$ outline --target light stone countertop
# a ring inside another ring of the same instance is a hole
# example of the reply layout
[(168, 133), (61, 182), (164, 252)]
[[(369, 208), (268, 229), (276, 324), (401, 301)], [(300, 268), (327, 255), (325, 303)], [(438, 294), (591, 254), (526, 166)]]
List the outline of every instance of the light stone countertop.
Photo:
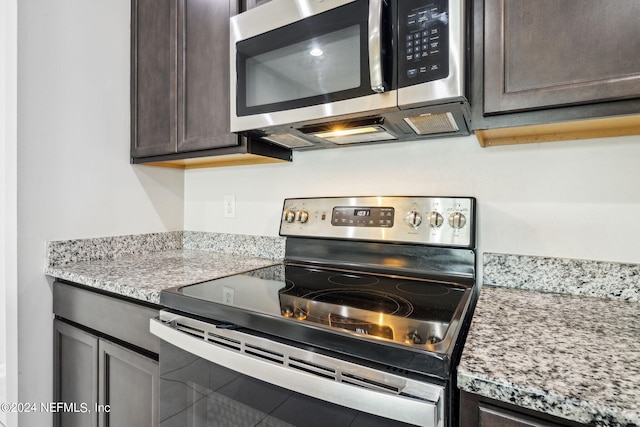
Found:
[[(584, 424), (603, 426), (640, 426), (640, 304), (637, 300), (639, 285), (636, 265), (597, 265), (604, 275), (594, 274), (589, 260), (589, 276), (572, 278), (571, 286), (564, 288), (561, 282), (555, 284), (551, 293), (547, 282), (540, 290), (532, 282), (545, 276), (545, 267), (550, 277), (563, 277), (562, 268), (573, 271), (582, 271), (581, 260), (547, 260), (485, 254), (485, 278), (501, 286), (486, 285), (482, 287), (457, 374), (458, 387), (465, 391)], [(499, 269), (511, 271), (518, 280), (515, 286), (497, 279), (510, 276)], [(628, 272), (622, 275), (609, 275), (612, 270)], [(536, 268), (526, 269), (521, 266), (534, 264)], [(621, 284), (620, 276), (631, 277)], [(609, 297), (599, 297), (598, 292)]]
[(143, 301), (156, 304), (160, 304), (160, 292), (165, 289), (202, 282), (279, 263), (284, 255), (284, 239), (269, 237), (190, 232), (170, 232), (153, 234), (48, 242), (47, 249), (46, 275)]
[(114, 259), (78, 262), (59, 267), (48, 267), (44, 273), (50, 276), (151, 303), (160, 304), (160, 291), (169, 288), (197, 283), (275, 264), (275, 261), (261, 258), (199, 250), (179, 249), (144, 254), (124, 255)]

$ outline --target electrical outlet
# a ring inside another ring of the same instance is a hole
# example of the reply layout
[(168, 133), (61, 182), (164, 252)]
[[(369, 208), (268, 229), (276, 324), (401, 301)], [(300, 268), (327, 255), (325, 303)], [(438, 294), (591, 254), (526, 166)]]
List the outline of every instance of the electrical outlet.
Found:
[(223, 302), (224, 304), (233, 305), (234, 303), (234, 288), (226, 287), (228, 286), (223, 286)]
[(236, 208), (236, 204), (235, 195), (224, 195), (224, 217), (227, 218), (235, 218)]

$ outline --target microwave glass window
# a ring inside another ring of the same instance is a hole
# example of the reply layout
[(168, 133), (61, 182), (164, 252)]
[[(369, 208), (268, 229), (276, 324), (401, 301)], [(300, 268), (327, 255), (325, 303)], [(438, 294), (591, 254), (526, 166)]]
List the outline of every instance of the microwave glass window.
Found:
[(305, 98), (357, 88), (361, 86), (361, 70), (360, 51), (361, 30), (359, 24), (342, 29), (251, 57), (246, 59), (246, 106), (251, 107)]

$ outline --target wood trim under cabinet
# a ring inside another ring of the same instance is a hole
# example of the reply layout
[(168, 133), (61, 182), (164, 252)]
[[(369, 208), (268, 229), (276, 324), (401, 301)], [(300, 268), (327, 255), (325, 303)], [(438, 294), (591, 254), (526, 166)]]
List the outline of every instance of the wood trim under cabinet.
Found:
[(482, 147), (529, 143), (584, 139), (634, 135), (640, 135), (640, 115), (625, 116), (555, 123), (480, 130), (476, 130), (475, 134)]
[(160, 167), (182, 169), (188, 169), (233, 166), (258, 164), (279, 163), (288, 161), (282, 159), (266, 157), (252, 154), (234, 154), (236, 155), (213, 156), (209, 157), (174, 160), (146, 163), (141, 165)]
[(287, 162), (292, 162), (292, 150), (288, 148), (252, 138), (238, 137), (240, 142), (238, 146), (171, 154), (130, 159), (132, 164), (138, 164), (181, 169), (205, 168), (214, 167)]

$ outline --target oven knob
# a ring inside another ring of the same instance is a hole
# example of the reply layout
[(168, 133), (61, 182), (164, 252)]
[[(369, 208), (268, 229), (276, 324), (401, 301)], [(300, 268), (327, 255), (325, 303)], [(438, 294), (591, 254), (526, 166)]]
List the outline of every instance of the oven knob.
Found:
[(406, 337), (406, 341), (409, 343), (416, 344), (422, 344), (423, 342), (422, 337), (418, 334), (417, 330), (412, 332), (408, 333)]
[(440, 337), (433, 335), (428, 337), (427, 338), (426, 342), (429, 344), (436, 344), (442, 340)]
[(405, 218), (405, 220), (406, 224), (414, 228), (417, 228), (422, 222), (422, 217), (420, 213), (414, 210), (413, 209)]
[(287, 210), (284, 213), (283, 220), (289, 223), (290, 223), (294, 222), (295, 218), (295, 214), (293, 211)]
[(428, 225), (432, 228), (436, 228), (440, 227), (443, 223), (443, 216), (439, 213), (435, 211), (431, 211), (428, 215)]
[(305, 223), (307, 222), (309, 218), (309, 214), (307, 211), (301, 210), (297, 212), (297, 215), (298, 219), (301, 223)]
[(459, 229), (463, 228), (465, 226), (466, 222), (466, 218), (463, 213), (457, 212), (455, 212), (450, 215), (448, 220), (449, 224), (452, 228)]
[(289, 307), (284, 307), (281, 309), (281, 313), (284, 317), (289, 318), (293, 317), (293, 310)]

